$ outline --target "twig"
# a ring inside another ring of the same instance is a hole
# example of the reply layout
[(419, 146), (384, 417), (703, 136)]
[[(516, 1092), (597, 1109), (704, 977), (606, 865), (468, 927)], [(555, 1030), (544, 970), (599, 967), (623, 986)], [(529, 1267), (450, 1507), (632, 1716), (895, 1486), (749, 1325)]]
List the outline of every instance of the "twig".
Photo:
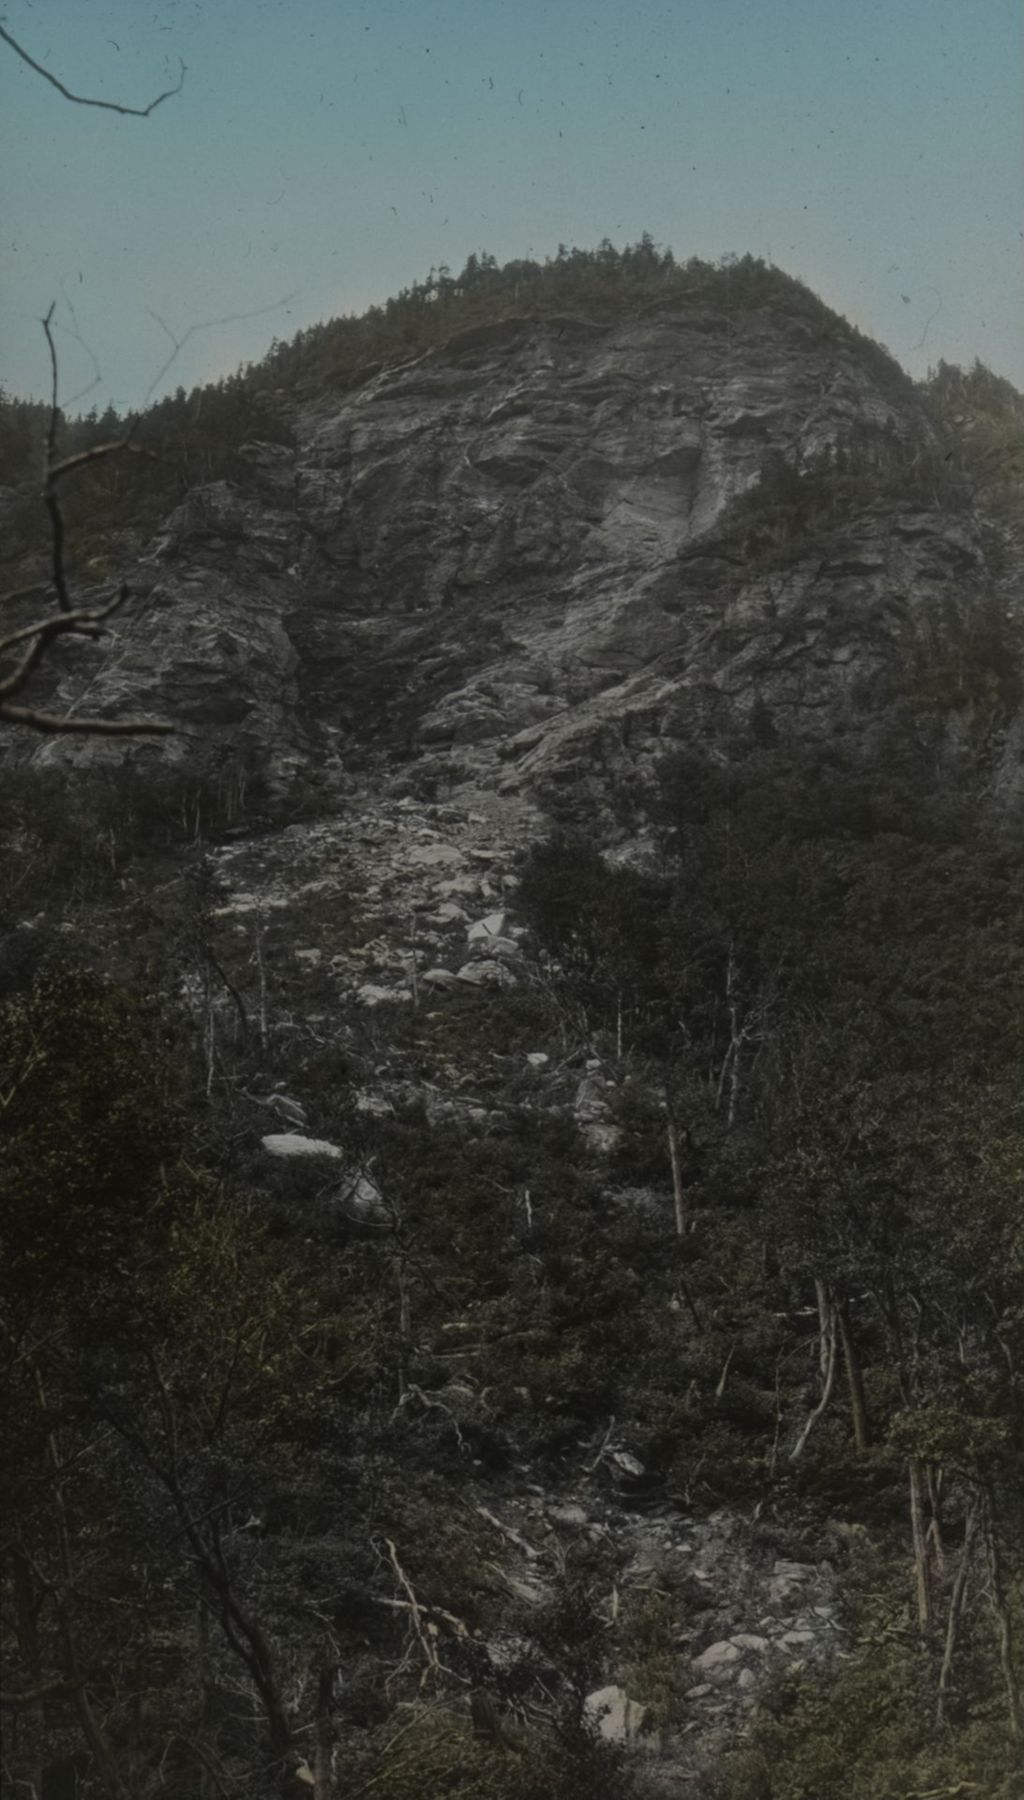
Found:
[(166, 374), (187, 342), (195, 333), (224, 324), (251, 320), (278, 310), (296, 296), (294, 290), (279, 301), (244, 312), (195, 323), (188, 328), (182, 337), (178, 339), (159, 314), (151, 308), (145, 309), (170, 340), (173, 347), (170, 355), (154, 377), (143, 398), (142, 407), (146, 406)]
[[(106, 620), (132, 597), (130, 589), (123, 583), (112, 600), (95, 607), (75, 607), (69, 590), (65, 562), (65, 525), (57, 485), (60, 479), (92, 462), (122, 451), (150, 456), (131, 444), (128, 436), (60, 460), (57, 454), (57, 433), (60, 420), (58, 360), (52, 332), (54, 308), (52, 303), (42, 322), (51, 364), (51, 398), (46, 443), (46, 472), (42, 499), (50, 521), (52, 580), (58, 610), (0, 638), (0, 660), (22, 645), (28, 646), (8, 674), (0, 680), (0, 722), (20, 724), (45, 733), (108, 736), (165, 735), (174, 729), (168, 722), (130, 718), (98, 719), (57, 715), (23, 704), (18, 698), (58, 637), (72, 636), (96, 639), (102, 635)], [(20, 590), (22, 597), (35, 589)]]
[(826, 1410), (830, 1401), (834, 1385), (837, 1361), (837, 1332), (835, 1310), (834, 1306), (829, 1309), (826, 1362), (821, 1396), (817, 1405), (810, 1413), (789, 1455), (789, 1461), (794, 1462), (801, 1456), (814, 1425)]
[(391, 1414), (390, 1423), (393, 1423), (411, 1398), (417, 1399), (428, 1409), (439, 1410), (450, 1419), (460, 1453), (469, 1454), (469, 1448), (453, 1410), (435, 1396), (427, 1393), (417, 1384), (409, 1383)]
[[(421, 1602), (420, 1609), (422, 1613), (436, 1616), (451, 1626), (457, 1637), (468, 1639), (471, 1634), (464, 1621), (442, 1607), (427, 1605)], [(369, 1596), (373, 1604), (395, 1610), (409, 1610), (410, 1601), (381, 1596)]]
[(502, 1534), (522, 1550), (529, 1559), (536, 1559), (540, 1553), (538, 1550), (513, 1529), (503, 1524), (496, 1516), (483, 1506), (476, 1506), (476, 1512)]
[(423, 1610), (413, 1587), (399, 1560), (395, 1543), (390, 1538), (385, 1538), (389, 1561), (397, 1579), (408, 1599), (412, 1628), (424, 1654), (425, 1666), (420, 1682), (421, 1689), (429, 1681), (440, 1682), (441, 1670), (433, 1639), (436, 1635), (436, 1627), (423, 1624)]
[(615, 1418), (613, 1414), (607, 1428), (596, 1455), (593, 1460), (587, 1467), (587, 1472), (592, 1473), (596, 1471), (602, 1460), (612, 1435), (615, 1424)]
[(26, 64), (61, 93), (64, 98), (73, 103), (111, 111), (123, 116), (147, 117), (167, 99), (173, 97), (182, 91), (187, 66), (180, 58), (180, 76), (176, 85), (161, 93), (145, 108), (128, 107), (121, 104), (77, 95), (69, 89), (54, 75), (30, 55), (11, 35), (4, 26), (0, 24), (0, 36)]
[(739, 1343), (738, 1338), (733, 1341), (728, 1352), (716, 1387), (714, 1396), (716, 1401), (721, 1401), (724, 1395), (730, 1368)]

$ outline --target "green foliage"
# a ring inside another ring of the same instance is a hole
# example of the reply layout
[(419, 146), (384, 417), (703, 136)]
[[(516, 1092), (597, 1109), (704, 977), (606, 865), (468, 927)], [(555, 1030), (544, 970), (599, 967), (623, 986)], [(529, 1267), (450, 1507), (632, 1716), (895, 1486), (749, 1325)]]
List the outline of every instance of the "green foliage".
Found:
[(618, 249), (606, 239), (594, 251), (560, 246), (556, 256), (542, 263), (520, 258), (501, 267), (491, 255), (472, 255), (459, 276), (442, 266), (385, 304), (357, 318), (344, 318), (302, 332), (289, 344), (275, 345), (261, 369), (263, 378), (309, 391), (316, 387), (355, 384), (382, 364), (395, 363), (453, 338), (473, 349), (472, 329), (569, 314), (593, 323), (673, 305), (686, 305), (695, 322), (725, 333), (743, 316), (767, 308), (804, 323), (824, 341), (849, 344), (885, 389), (906, 398), (913, 386), (892, 358), (824, 305), (803, 284), (754, 256), (726, 256), (717, 265), (694, 258), (682, 264), (645, 235), (638, 244)]
[(659, 933), (665, 909), (665, 885), (646, 873), (610, 866), (590, 840), (562, 834), (536, 846), (521, 864), (517, 906), (594, 1020), (607, 1027), (623, 1008), (630, 1022), (642, 1020), (652, 1012), (658, 1000)]
[(581, 1731), (567, 1739), (537, 1726), (513, 1725), (507, 1729), (507, 1737), (497, 1744), (474, 1738), (468, 1720), (444, 1711), (414, 1711), (406, 1724), (390, 1734), (394, 1743), (375, 1770), (373, 1791), (390, 1800), (492, 1800), (594, 1800), (627, 1800), (634, 1785), (614, 1748)]
[(43, 1294), (95, 1305), (123, 1264), (148, 1206), (147, 1187), (174, 1134), (174, 1112), (158, 1060), (159, 1027), (152, 1007), (78, 967), (59, 963), (43, 967), (27, 991), (0, 1004), (0, 1090), (5, 1138), (0, 1180), (4, 1260), (14, 1306), (30, 1310)]
[(978, 1792), (990, 1800), (1014, 1800), (1016, 1751), (997, 1719), (983, 1713), (939, 1734), (934, 1728), (935, 1667), (933, 1657), (883, 1639), (873, 1643), (824, 1681), (811, 1681), (776, 1696), (777, 1718), (763, 1715), (754, 1731), (752, 1747), (727, 1755), (709, 1777), (713, 1800), (830, 1800), (894, 1800), (894, 1796)]
[(259, 763), (243, 755), (229, 754), (201, 766), (169, 765), (153, 768), (133, 761), (79, 774), (71, 784), (63, 771), (23, 764), (7, 766), (0, 798), (0, 905), (8, 918), (21, 924), (0, 943), (0, 995), (24, 985), (53, 948), (52, 928), (67, 928), (76, 911), (99, 904), (124, 905), (126, 894), (145, 891), (160, 871), (172, 875), (180, 865), (181, 852), (247, 824), (254, 829), (273, 808)]
[(929, 442), (922, 431), (908, 437), (888, 428), (837, 442), (797, 464), (778, 451), (766, 459), (756, 484), (731, 502), (715, 527), (715, 539), (737, 533), (755, 570), (786, 566), (824, 544), (830, 535), (870, 509), (940, 509), (945, 516), (968, 512), (974, 495), (968, 473), (949, 458), (941, 440)]

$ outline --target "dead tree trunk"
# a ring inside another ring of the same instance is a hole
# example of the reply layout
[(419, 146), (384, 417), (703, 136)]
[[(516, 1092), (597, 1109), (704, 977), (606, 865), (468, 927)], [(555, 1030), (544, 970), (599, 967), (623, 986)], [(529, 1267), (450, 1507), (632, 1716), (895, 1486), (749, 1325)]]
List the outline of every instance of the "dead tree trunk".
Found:
[(834, 1387), (837, 1361), (837, 1339), (836, 1308), (829, 1298), (823, 1284), (817, 1280), (815, 1284), (818, 1298), (820, 1327), (819, 1342), (819, 1360), (822, 1388), (820, 1399), (809, 1415), (789, 1455), (789, 1461), (797, 1461), (802, 1454), (812, 1430), (829, 1405)]
[(995, 1522), (995, 1510), (991, 1489), (986, 1489), (983, 1500), (983, 1529), (989, 1600), (996, 1622), (998, 1651), (1006, 1695), (1008, 1728), (1015, 1743), (1022, 1738), (1022, 1717), (1020, 1689), (1015, 1663), (1012, 1620), (1004, 1586), (1003, 1573)]
[(686, 1236), (690, 1221), (682, 1180), (678, 1131), (667, 1083), (665, 1097), (667, 1136), (673, 1191), (675, 1230), (678, 1237)]
[(910, 1510), (916, 1599), (919, 1631), (924, 1635), (931, 1629), (932, 1621), (931, 1591), (929, 1578), (926, 1536), (923, 1515), (923, 1476), (920, 1462), (915, 1458), (911, 1458), (908, 1470), (909, 1476)]
[(337, 1664), (330, 1660), (322, 1666), (319, 1674), (315, 1726), (314, 1779), (313, 1800), (332, 1800), (333, 1786), (333, 1754), (334, 1736), (333, 1709), (334, 1686), (338, 1670)]
[(956, 1650), (959, 1625), (963, 1613), (971, 1561), (979, 1523), (980, 1501), (976, 1495), (968, 1509), (965, 1526), (964, 1542), (950, 1598), (947, 1618), (945, 1640), (936, 1701), (935, 1722), (937, 1730), (946, 1725), (945, 1702)]
[(860, 1452), (866, 1451), (870, 1444), (870, 1430), (861, 1364), (850, 1326), (847, 1303), (843, 1300), (837, 1308), (837, 1321), (851, 1411), (855, 1447)]

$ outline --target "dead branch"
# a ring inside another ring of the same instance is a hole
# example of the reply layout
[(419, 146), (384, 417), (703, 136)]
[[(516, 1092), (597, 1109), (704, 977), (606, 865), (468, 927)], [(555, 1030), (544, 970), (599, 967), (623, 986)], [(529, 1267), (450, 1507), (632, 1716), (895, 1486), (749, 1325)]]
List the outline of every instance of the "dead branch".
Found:
[(602, 1439), (596, 1455), (591, 1463), (587, 1465), (587, 1472), (592, 1473), (597, 1469), (601, 1462), (610, 1441), (615, 1424), (615, 1416), (612, 1415), (607, 1429)]
[(73, 103), (111, 111), (123, 116), (147, 117), (167, 99), (175, 96), (182, 91), (187, 65), (180, 59), (180, 75), (176, 85), (161, 93), (144, 108), (130, 107), (104, 100), (81, 96), (71, 91), (51, 72), (33, 58), (12, 36), (4, 26), (0, 23), (0, 39), (6, 42), (22, 61), (51, 85), (66, 99)]
[(837, 1326), (835, 1306), (829, 1303), (827, 1319), (823, 1322), (822, 1365), (822, 1390), (819, 1401), (810, 1413), (789, 1455), (789, 1459), (792, 1463), (800, 1458), (813, 1428), (827, 1409), (833, 1392), (837, 1360)]
[[(439, 1606), (434, 1606), (419, 1602), (419, 1610), (424, 1614), (433, 1615), (447, 1623), (453, 1630), (456, 1637), (469, 1640), (471, 1633), (465, 1622), (449, 1611)], [(410, 1601), (381, 1596), (370, 1596), (372, 1603), (379, 1606), (394, 1610), (406, 1611), (410, 1609)]]
[(421, 1688), (431, 1681), (438, 1685), (441, 1678), (441, 1670), (435, 1643), (438, 1628), (424, 1623), (423, 1610), (413, 1587), (399, 1560), (395, 1543), (390, 1538), (384, 1538), (389, 1560), (396, 1577), (408, 1600), (412, 1630), (424, 1654), (425, 1666), (420, 1681)]
[(528, 1559), (532, 1560), (537, 1558), (540, 1553), (536, 1547), (530, 1543), (512, 1528), (503, 1524), (495, 1515), (486, 1508), (478, 1505), (474, 1511), (524, 1553)]
[[(0, 683), (0, 722), (19, 724), (44, 733), (110, 736), (165, 735), (174, 729), (167, 722), (131, 718), (95, 719), (53, 714), (25, 704), (19, 698), (55, 641), (62, 636), (97, 639), (103, 634), (106, 621), (131, 598), (131, 590), (123, 583), (113, 599), (97, 606), (75, 607), (70, 591), (65, 562), (65, 523), (58, 490), (58, 481), (89, 464), (118, 453), (152, 455), (131, 443), (131, 431), (121, 439), (63, 459), (57, 455), (57, 435), (60, 419), (57, 354), (52, 331), (54, 304), (41, 322), (49, 351), (51, 370), (51, 399), (47, 435), (43, 503), (49, 517), (51, 540), (51, 582), (58, 609), (0, 638), (0, 662), (24, 644), (26, 648)], [(5, 597), (8, 602), (40, 590), (36, 584)]]
[(945, 1702), (956, 1650), (959, 1626), (963, 1612), (974, 1544), (980, 1521), (981, 1501), (976, 1495), (968, 1507), (962, 1552), (949, 1603), (944, 1648), (937, 1693), (935, 1715), (936, 1729), (942, 1729), (946, 1724)]
[(451, 1422), (460, 1453), (469, 1454), (469, 1448), (456, 1416), (452, 1409), (434, 1395), (429, 1394), (416, 1384), (409, 1383), (392, 1413), (390, 1422), (394, 1423), (399, 1414), (405, 1409), (410, 1399), (416, 1399), (427, 1409), (442, 1411)]
[(74, 1695), (79, 1684), (61, 1676), (42, 1683), (30, 1690), (23, 1692), (15, 1692), (7, 1691), (0, 1695), (0, 1706), (11, 1711), (27, 1710), (36, 1707), (41, 1700), (59, 1696), (64, 1697)]

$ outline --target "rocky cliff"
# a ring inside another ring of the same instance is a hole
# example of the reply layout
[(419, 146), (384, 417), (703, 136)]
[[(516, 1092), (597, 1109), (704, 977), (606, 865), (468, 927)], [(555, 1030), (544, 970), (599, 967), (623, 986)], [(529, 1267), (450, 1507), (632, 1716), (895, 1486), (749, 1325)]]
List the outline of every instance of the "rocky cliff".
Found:
[[(69, 1260), (66, 1342), (51, 1291), (40, 1287), (39, 1357), (16, 1434), (27, 1541), (66, 1542), (65, 1500), (23, 1419), (58, 1411), (87, 1592), (74, 1588), (98, 1704), (136, 1792), (305, 1793), (313, 1776), (278, 1781), (238, 1634), (206, 1632), (209, 1567), (270, 1644), (294, 1749), (331, 1748), (340, 1789), (406, 1800), (437, 1794), (723, 1800), (983, 1791), (1010, 1800), (1019, 1692), (996, 1546), (1019, 1593), (1019, 1143), (1021, 876), (1012, 846), (974, 825), (977, 795), (1004, 814), (1024, 786), (1019, 523), (962, 410), (945, 413), (856, 335), (777, 307), (723, 312), (675, 296), (668, 305), (491, 319), (350, 380), (277, 392), (290, 444), (244, 438), (230, 477), (191, 487), (153, 536), (123, 522), (108, 557), (135, 593), (111, 638), (46, 663), (34, 699), (68, 711), (167, 715), (176, 734), (157, 743), (2, 735), (0, 751), (45, 765), (6, 786), (0, 824), (0, 1017), (10, 1218), (27, 1216), (14, 1288), (37, 1282), (42, 1217), (101, 1218), (102, 1309), (79, 1315), (80, 1265)], [(790, 758), (784, 793), (760, 772), (767, 816), (718, 819), (748, 874), (727, 894), (696, 808), (659, 820), (660, 876), (637, 859), (648, 776), (674, 746), (751, 771), (775, 745), (838, 753), (845, 780), (862, 749), (885, 798), (889, 754), (917, 756), (909, 801), (864, 823), (850, 782), (842, 815), (808, 823), (800, 781), (830, 756)], [(554, 873), (589, 934), (573, 971), (537, 889), (551, 817), (592, 825), (603, 885), (573, 892), (572, 839)], [(77, 1742), (62, 1680), (36, 1720), (39, 1766)], [(47, 1587), (11, 1687), (38, 1689), (37, 1615), (64, 1669)], [(172, 1371), (185, 1475), (153, 1478), (171, 1404), (161, 1365)], [(163, 1086), (172, 1156), (131, 1083), (153, 1066)], [(44, 767), (125, 759), (143, 774), (69, 783)], [(971, 819), (931, 836), (949, 769)], [(149, 1670), (149, 1713), (125, 1724), (123, 1690)], [(214, 768), (214, 783), (144, 767), (162, 759)], [(694, 878), (670, 847), (695, 822)], [(259, 1363), (231, 1387), (252, 1325)], [(94, 983), (49, 987), (66, 964)], [(210, 1434), (210, 1370), (225, 1395)]]
[[(1023, 732), (1009, 622), (1018, 607), (1010, 526), (992, 523), (969, 484), (950, 494), (948, 449), (916, 391), (860, 340), (769, 308), (729, 316), (673, 301), (608, 321), (576, 316), (501, 316), (337, 392), (286, 402), (295, 446), (252, 443), (242, 452), (246, 478), (193, 489), (128, 571), (136, 600), (112, 644), (77, 653), (60, 684), (63, 704), (103, 711), (142, 705), (173, 719), (179, 735), (159, 752), (174, 757), (228, 745), (288, 768), (340, 771), (397, 759), (431, 793), (471, 780), (547, 798), (561, 787), (628, 785), (673, 741), (725, 742), (753, 731), (785, 739), (860, 742), (901, 699), (942, 712), (945, 750), (972, 740), (1002, 790), (1016, 786)], [(47, 744), (42, 759), (123, 756), (124, 747)]]

